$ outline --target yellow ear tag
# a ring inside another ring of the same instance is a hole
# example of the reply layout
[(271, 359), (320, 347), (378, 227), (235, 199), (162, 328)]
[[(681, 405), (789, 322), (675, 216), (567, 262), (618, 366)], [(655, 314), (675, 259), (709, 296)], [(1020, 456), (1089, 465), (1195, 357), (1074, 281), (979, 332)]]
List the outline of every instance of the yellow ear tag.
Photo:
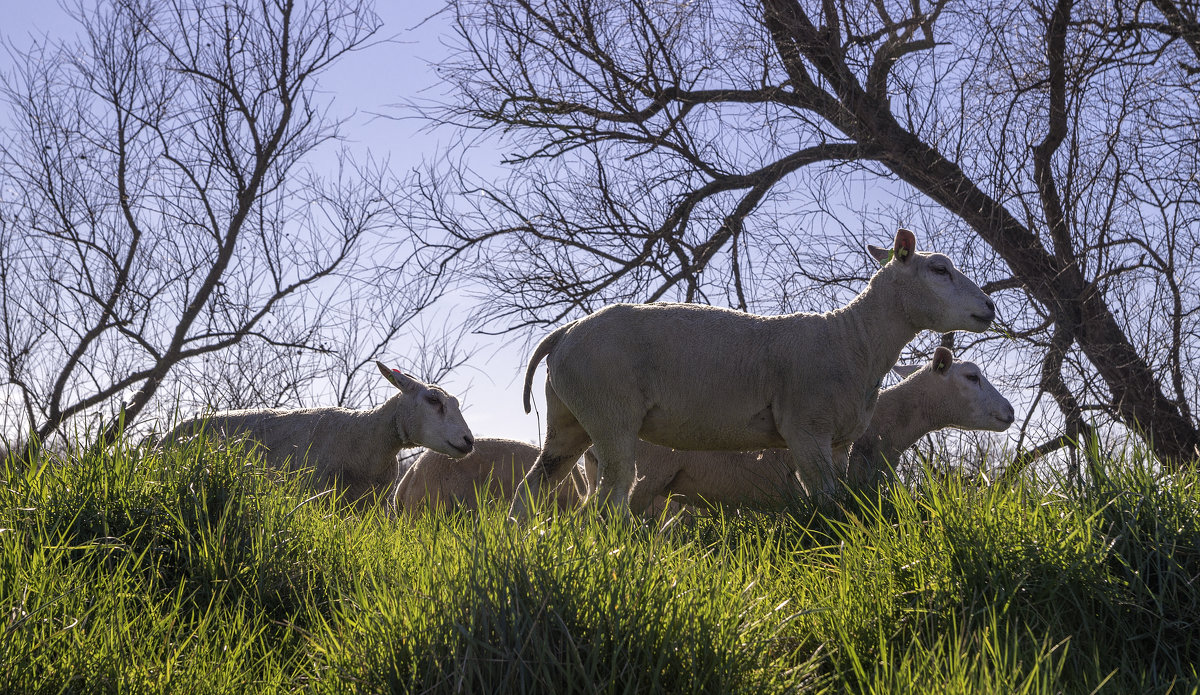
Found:
[(900, 258), (903, 258), (907, 256), (909, 252), (906, 248), (902, 248), (897, 252)]
[(944, 361), (939, 361), (936, 366), (937, 370), (942, 370), (946, 368), (946, 365)]

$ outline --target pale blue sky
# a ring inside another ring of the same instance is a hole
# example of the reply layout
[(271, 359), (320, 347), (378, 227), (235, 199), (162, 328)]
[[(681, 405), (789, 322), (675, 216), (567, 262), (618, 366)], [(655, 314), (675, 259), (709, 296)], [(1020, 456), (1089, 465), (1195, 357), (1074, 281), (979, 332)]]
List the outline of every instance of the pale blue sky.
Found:
[[(412, 119), (377, 118), (374, 114), (403, 115), (395, 105), (408, 97), (438, 94), (438, 79), (429, 64), (447, 54), (442, 41), (449, 30), (446, 16), (434, 16), (442, 5), (441, 0), (381, 0), (376, 9), (385, 24), (377, 37), (395, 39), (344, 57), (322, 80), (322, 90), (332, 95), (335, 114), (352, 115), (344, 130), (347, 142), (354, 150), (371, 152), (375, 156), (388, 155), (397, 171), (418, 167), (424, 157), (432, 157), (451, 134), (426, 131), (420, 121)], [(469, 424), (477, 436), (502, 437), (541, 442), (536, 416), (523, 413), (520, 392), (525, 360), (530, 348), (524, 335), (480, 336), (475, 339), (475, 359), (440, 384), (462, 399)], [(76, 33), (78, 25), (52, 0), (0, 0), (0, 36), (19, 47), (28, 44), (31, 34), (64, 37)], [(493, 151), (479, 151), (480, 167), (492, 166), (500, 155)], [(392, 351), (397, 358), (410, 352), (410, 346), (397, 343)], [(0, 71), (9, 69), (10, 55), (0, 51)], [(543, 382), (540, 374), (534, 385), (535, 397), (540, 396)], [(471, 310), (462, 306), (444, 309), (444, 314)], [(440, 319), (429, 323), (439, 328)]]

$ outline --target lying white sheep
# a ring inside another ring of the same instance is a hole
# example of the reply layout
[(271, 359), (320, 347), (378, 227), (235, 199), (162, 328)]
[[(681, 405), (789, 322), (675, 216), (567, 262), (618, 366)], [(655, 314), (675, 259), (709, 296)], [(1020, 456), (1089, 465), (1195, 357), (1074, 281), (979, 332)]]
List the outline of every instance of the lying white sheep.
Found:
[[(872, 483), (895, 463), (903, 452), (928, 433), (948, 427), (970, 430), (1005, 431), (1015, 419), (1012, 406), (989, 382), (978, 367), (970, 362), (955, 361), (950, 350), (939, 346), (930, 362), (923, 366), (898, 366), (893, 369), (906, 378), (895, 386), (881, 391), (867, 431), (855, 441), (849, 454), (849, 484), (859, 486)], [(748, 452), (700, 451), (679, 451), (639, 441), (637, 452), (638, 477), (630, 497), (630, 509), (636, 513), (661, 507), (669, 493), (673, 499), (688, 504), (773, 507), (800, 493), (787, 449)], [(584, 456), (589, 488), (595, 484), (596, 457), (589, 451)]]
[(793, 466), (809, 493), (835, 494), (837, 483), (834, 447), (848, 447), (867, 427), (882, 377), (895, 362), (902, 348), (923, 329), (983, 331), (995, 316), (993, 302), (944, 255), (915, 252), (916, 237), (908, 230), (898, 231), (892, 250), (868, 247), (882, 267), (849, 305), (825, 314), (756, 315), (715, 307), (687, 304), (611, 305), (555, 330), (537, 346), (527, 368), (523, 402), (527, 413), (534, 369), (544, 356), (547, 360), (547, 430), (542, 453), (516, 493), (510, 514), (519, 519), (528, 515), (527, 504), (547, 477), (554, 477), (561, 466), (573, 464), (591, 444), (599, 462), (599, 503), (628, 506), (638, 438), (677, 449), (741, 451), (785, 446), (792, 451)]
[[(535, 462), (541, 449), (529, 443), (501, 438), (481, 438), (476, 440), (474, 450), (465, 457), (454, 459), (436, 451), (423, 452), (401, 479), (395, 490), (391, 506), (398, 512), (412, 512), (430, 509), (454, 510), (458, 508), (476, 510), (478, 497), (510, 501), (518, 484)], [(559, 509), (573, 508), (579, 504), (587, 484), (580, 469), (573, 467), (568, 476), (555, 487), (554, 497)]]
[(397, 473), (397, 454), (401, 449), (422, 446), (456, 457), (464, 457), (472, 451), (474, 439), (462, 416), (457, 399), (435, 385), (428, 385), (376, 361), (380, 371), (400, 392), (378, 407), (366, 410), (326, 407), (292, 410), (259, 409), (224, 411), (185, 421), (169, 432), (163, 441), (174, 441), (183, 436), (206, 432), (226, 437), (246, 437), (261, 446), (267, 465), (282, 469), (312, 469), (314, 484), (323, 489), (335, 488), (344, 492), (344, 501), (365, 500), (394, 486)]

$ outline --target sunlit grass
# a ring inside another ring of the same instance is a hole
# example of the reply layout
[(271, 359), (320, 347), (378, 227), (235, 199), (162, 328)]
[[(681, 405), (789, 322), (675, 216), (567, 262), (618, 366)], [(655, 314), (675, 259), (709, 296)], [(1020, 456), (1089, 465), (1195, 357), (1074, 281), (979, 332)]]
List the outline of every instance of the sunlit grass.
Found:
[(1108, 463), (1085, 488), (1063, 490), (1043, 481), (998, 485), (956, 477), (856, 500), (821, 515), (799, 504), (787, 513), (716, 516), (659, 530), (657, 524), (610, 523), (589, 513), (548, 515), (520, 528), (506, 521), (504, 510), (395, 519), (376, 509), (357, 515), (305, 490), (303, 481), (265, 473), (257, 460), (238, 450), (197, 443), (163, 452), (133, 448), (21, 465), (9, 459), (0, 472), (0, 688), (7, 692), (423, 692), (708, 693), (735, 692), (1196, 693), (1200, 677), (1200, 497), (1196, 473), (1156, 474), (1135, 453)]

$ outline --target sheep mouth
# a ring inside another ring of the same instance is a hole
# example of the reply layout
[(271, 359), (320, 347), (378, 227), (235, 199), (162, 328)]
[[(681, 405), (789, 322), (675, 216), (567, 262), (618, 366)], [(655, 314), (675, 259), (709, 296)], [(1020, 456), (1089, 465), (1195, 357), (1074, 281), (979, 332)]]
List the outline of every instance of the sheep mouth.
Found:
[(1005, 430), (1012, 425), (1015, 420), (1013, 416), (1007, 416), (993, 415), (994, 419), (1002, 426), (1001, 431)]
[(985, 314), (971, 314), (971, 318), (981, 323), (985, 327), (991, 324), (995, 317), (994, 313)]
[(464, 455), (468, 454), (472, 451), (473, 447), (472, 445), (468, 445), (464, 446), (456, 445), (448, 442), (449, 447), (455, 451), (459, 453)]

